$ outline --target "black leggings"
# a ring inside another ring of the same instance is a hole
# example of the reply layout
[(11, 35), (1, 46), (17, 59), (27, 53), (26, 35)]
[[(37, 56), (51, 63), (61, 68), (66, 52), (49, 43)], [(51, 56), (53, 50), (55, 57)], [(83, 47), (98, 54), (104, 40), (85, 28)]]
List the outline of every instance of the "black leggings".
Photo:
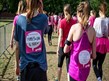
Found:
[(26, 67), (21, 73), (21, 80), (19, 81), (49, 81), (47, 79), (47, 75), (46, 71), (45, 71), (40, 68), (38, 63), (29, 63)]
[(63, 51), (64, 48), (63, 47), (59, 47), (59, 51), (58, 62), (58, 67), (62, 68), (65, 56), (66, 58), (66, 63), (67, 73), (68, 71), (70, 59), (70, 52), (65, 54)]
[(52, 25), (51, 24), (48, 32), (48, 42), (52, 41), (51, 40), (53, 29)]
[(102, 54), (98, 52), (96, 53), (97, 55), (96, 59), (93, 60), (93, 66), (94, 72), (97, 78), (100, 77), (102, 78), (103, 73), (102, 69), (102, 65), (105, 59), (106, 53), (104, 54)]
[(70, 81), (75, 81), (77, 80), (73, 79), (70, 75)]

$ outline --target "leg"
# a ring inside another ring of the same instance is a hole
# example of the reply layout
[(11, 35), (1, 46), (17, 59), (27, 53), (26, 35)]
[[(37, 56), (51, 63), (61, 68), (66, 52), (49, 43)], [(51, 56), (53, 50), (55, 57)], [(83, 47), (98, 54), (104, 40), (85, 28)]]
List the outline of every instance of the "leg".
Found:
[(51, 43), (51, 39), (53, 28), (52, 30), (52, 25), (50, 25), (50, 28), (48, 34), (48, 41), (49, 45), (53, 44)]
[(97, 55), (96, 59), (93, 60), (93, 69), (95, 74), (97, 78), (100, 77), (100, 76), (97, 66), (98, 61), (99, 57), (99, 53), (96, 53)]
[(62, 72), (62, 67), (65, 56), (63, 53), (63, 48), (60, 47), (59, 50), (58, 63), (58, 81), (60, 81)]
[(70, 77), (68, 72), (70, 59), (70, 55), (68, 55), (71, 53), (66, 54), (66, 62), (67, 74), (68, 81), (70, 81)]
[(51, 25), (50, 28), (50, 32), (51, 30), (50, 35), (50, 43), (52, 46), (52, 35), (53, 29)]
[(102, 68), (102, 65), (104, 62), (106, 54), (99, 54), (99, 59), (98, 64), (98, 68), (100, 75), (101, 79), (103, 74)]
[(38, 63), (30, 63), (32, 64), (28, 64), (24, 70), (21, 75), (21, 81), (47, 81), (47, 76), (46, 71), (44, 71), (40, 68)]
[(38, 68), (34, 68), (33, 71), (30, 72), (34, 73), (33, 77), (32, 77), (31, 81), (47, 81), (47, 75), (46, 71), (43, 71), (39, 66)]
[(26, 75), (26, 71), (25, 73), (26, 69), (25, 71), (26, 67), (20, 74), (21, 74), (20, 77), (20, 81), (26, 81), (25, 77)]

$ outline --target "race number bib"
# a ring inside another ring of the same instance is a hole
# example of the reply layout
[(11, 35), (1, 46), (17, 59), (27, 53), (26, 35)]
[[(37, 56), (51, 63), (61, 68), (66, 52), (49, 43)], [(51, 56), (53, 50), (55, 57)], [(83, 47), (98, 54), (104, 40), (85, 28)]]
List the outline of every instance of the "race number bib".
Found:
[(39, 30), (35, 30), (37, 31), (29, 31), (25, 32), (25, 36), (26, 44), (26, 53), (39, 52), (43, 51), (42, 50), (42, 38), (41, 31)]
[(82, 66), (83, 64), (83, 68), (86, 64), (88, 64), (90, 60), (90, 53), (86, 50), (84, 50), (80, 52), (79, 55), (79, 62)]

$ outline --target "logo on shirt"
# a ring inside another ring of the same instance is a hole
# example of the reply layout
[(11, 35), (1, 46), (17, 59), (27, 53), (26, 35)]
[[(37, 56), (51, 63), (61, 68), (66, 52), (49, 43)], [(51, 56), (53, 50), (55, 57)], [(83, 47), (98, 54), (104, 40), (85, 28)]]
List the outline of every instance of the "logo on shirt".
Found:
[(88, 64), (90, 60), (90, 53), (86, 50), (84, 50), (80, 52), (79, 55), (79, 62), (82, 66), (83, 64), (83, 68), (86, 64)]
[(39, 52), (43, 51), (42, 50), (42, 38), (41, 31), (39, 30), (35, 30), (37, 31), (28, 31), (25, 33), (26, 45), (26, 53)]

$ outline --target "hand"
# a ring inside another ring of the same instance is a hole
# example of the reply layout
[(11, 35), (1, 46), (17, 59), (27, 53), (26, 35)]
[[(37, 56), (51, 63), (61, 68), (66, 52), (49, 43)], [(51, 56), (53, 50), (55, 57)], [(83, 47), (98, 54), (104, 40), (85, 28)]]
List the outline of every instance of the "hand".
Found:
[(12, 50), (13, 48), (13, 41), (11, 41), (10, 46)]
[(20, 68), (18, 66), (16, 69), (16, 75), (19, 75), (20, 73)]
[(59, 55), (59, 53), (57, 49), (57, 58)]

